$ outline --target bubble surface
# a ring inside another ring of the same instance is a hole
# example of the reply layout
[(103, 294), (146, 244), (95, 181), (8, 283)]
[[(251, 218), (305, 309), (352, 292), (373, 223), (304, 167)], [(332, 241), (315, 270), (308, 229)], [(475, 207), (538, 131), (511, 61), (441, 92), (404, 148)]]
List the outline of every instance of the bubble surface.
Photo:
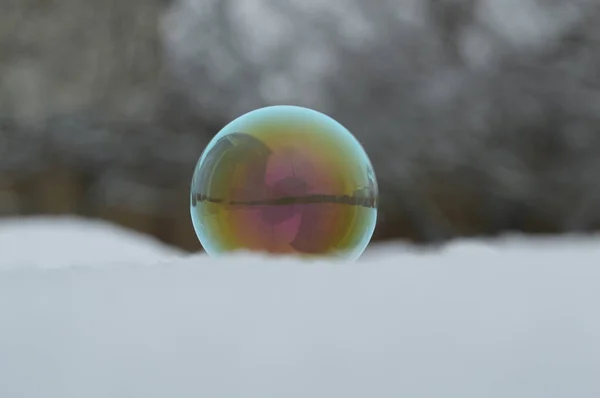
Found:
[(195, 231), (206, 252), (213, 255), (242, 250), (284, 255), (315, 257), (327, 256), (355, 260), (362, 254), (373, 234), (377, 217), (378, 188), (372, 165), (364, 149), (351, 133), (334, 119), (311, 109), (293, 106), (270, 106), (244, 114), (227, 125), (213, 138), (202, 154), (194, 171), (191, 190), (191, 216)]

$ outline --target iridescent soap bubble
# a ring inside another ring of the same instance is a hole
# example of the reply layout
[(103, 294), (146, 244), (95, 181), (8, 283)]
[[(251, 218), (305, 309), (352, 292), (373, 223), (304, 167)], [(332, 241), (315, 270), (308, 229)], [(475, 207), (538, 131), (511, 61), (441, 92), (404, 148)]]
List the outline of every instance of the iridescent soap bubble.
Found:
[(228, 124), (213, 138), (200, 157), (194, 172), (191, 190), (191, 216), (196, 233), (207, 254), (214, 255), (242, 250), (308, 257), (329, 256), (353, 260), (359, 257), (371, 239), (377, 218), (378, 187), (371, 162), (361, 145), (349, 131), (333, 119), (317, 111), (295, 106), (273, 106), (256, 110), (243, 115)]

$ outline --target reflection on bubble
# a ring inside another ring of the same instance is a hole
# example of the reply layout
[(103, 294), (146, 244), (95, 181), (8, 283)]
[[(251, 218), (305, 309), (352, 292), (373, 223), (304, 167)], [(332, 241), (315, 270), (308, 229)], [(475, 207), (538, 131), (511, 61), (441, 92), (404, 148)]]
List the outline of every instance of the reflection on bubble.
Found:
[(331, 256), (354, 260), (364, 251), (373, 233), (377, 216), (378, 189), (371, 162), (360, 144), (344, 127), (326, 115), (309, 109), (292, 106), (274, 106), (259, 109), (241, 116), (222, 129), (212, 140), (202, 154), (194, 172), (191, 191), (191, 214), (194, 228), (205, 250), (211, 255), (240, 250), (260, 251), (274, 254), (308, 256)]

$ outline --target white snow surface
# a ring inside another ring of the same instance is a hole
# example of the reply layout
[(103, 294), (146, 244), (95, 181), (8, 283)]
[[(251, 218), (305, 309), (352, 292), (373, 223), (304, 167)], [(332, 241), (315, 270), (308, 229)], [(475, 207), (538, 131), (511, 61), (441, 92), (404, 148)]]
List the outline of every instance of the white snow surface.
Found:
[(163, 244), (148, 236), (122, 228), (104, 221), (73, 218), (34, 217), (30, 218), (13, 218), (0, 220), (0, 270), (8, 268), (58, 268), (88, 266), (99, 266), (104, 267), (108, 265), (156, 262), (158, 258), (165, 260), (183, 255), (182, 251)]
[(359, 263), (309, 262), (244, 254), (214, 259), (201, 255), (184, 255), (139, 236), (102, 223), (74, 220), (31, 219), (0, 222), (0, 398), (110, 398), (191, 397), (297, 398), (410, 397), (503, 398), (600, 397), (600, 390), (599, 239), (573, 237), (547, 240), (514, 238), (493, 241), (461, 241), (436, 251), (416, 251), (390, 244), (372, 248)]

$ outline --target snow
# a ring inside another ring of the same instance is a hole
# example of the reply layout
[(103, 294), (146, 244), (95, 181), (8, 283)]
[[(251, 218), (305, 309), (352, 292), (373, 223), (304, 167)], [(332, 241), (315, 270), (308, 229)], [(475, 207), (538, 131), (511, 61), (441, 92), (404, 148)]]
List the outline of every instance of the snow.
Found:
[(597, 311), (600, 249), (597, 237), (541, 239), (507, 238), (496, 241), (465, 240), (436, 250), (416, 251), (405, 245), (375, 245), (360, 262), (349, 264), (320, 261), (303, 263), (291, 258), (272, 258), (243, 254), (212, 260), (200, 254), (186, 255), (107, 224), (78, 220), (28, 219), (0, 223), (0, 368), (0, 396), (32, 398), (269, 397), (458, 397), (462, 398), (501, 397), (600, 397), (600, 318)]
[(25, 218), (4, 219), (0, 223), (0, 270), (8, 268), (58, 268), (88, 266), (101, 266), (149, 262), (155, 262), (159, 259), (166, 260), (183, 255), (181, 251), (158, 242), (148, 236), (124, 229), (103, 221), (72, 218), (33, 217)]

